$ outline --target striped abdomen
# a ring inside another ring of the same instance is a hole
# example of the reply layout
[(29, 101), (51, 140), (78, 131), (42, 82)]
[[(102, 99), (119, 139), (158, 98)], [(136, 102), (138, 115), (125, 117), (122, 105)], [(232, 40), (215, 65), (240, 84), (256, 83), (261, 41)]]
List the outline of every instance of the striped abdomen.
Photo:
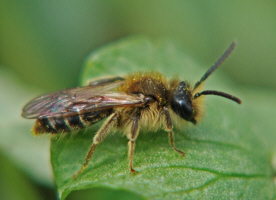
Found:
[(46, 133), (50, 133), (54, 134), (59, 133), (64, 133), (79, 130), (94, 124), (111, 114), (111, 110), (104, 110), (100, 111), (96, 111), (87, 113), (84, 114), (71, 116), (63, 118), (49, 118), (37, 119), (34, 126), (33, 131), (35, 135)]

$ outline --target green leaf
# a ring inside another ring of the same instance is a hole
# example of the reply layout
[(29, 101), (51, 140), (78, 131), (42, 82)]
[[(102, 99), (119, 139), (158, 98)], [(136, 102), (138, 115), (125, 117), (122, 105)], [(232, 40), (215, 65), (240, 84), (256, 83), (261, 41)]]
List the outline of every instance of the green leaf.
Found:
[[(73, 191), (95, 188), (108, 189), (133, 193), (137, 198), (148, 199), (211, 199), (215, 198), (220, 199), (236, 198), (253, 199), (275, 199), (275, 186), (273, 180), (274, 169), (272, 160), (276, 157), (275, 141), (276, 142), (274, 119), (275, 106), (273, 102), (276, 95), (270, 91), (252, 89), (233, 83), (231, 79), (223, 74), (218, 69), (206, 82), (206, 88), (219, 90), (231, 93), (243, 99), (243, 104), (239, 105), (223, 98), (208, 96), (205, 103), (206, 111), (204, 120), (198, 125), (182, 124), (175, 128), (175, 146), (186, 152), (186, 156), (182, 157), (173, 151), (168, 142), (168, 136), (166, 132), (161, 130), (157, 132), (140, 133), (136, 145), (134, 160), (134, 166), (138, 174), (129, 174), (127, 155), (127, 139), (118, 132), (109, 136), (105, 140), (96, 150), (87, 168), (76, 180), (72, 179), (73, 174), (81, 168), (95, 132), (99, 129), (100, 124), (95, 125), (84, 132), (80, 132), (73, 136), (69, 135), (63, 136), (63, 139), (52, 139), (51, 146), (51, 160), (59, 194), (62, 200)], [(97, 50), (88, 57), (81, 80), (81, 84), (86, 84), (88, 80), (101, 76), (120, 76), (140, 70), (157, 70), (169, 77), (176, 75), (186, 80), (197, 81), (207, 69), (199, 67), (187, 54), (184, 50), (173, 42), (165, 40), (153, 40), (143, 37), (130, 37)], [(262, 103), (258, 100), (263, 97)]]

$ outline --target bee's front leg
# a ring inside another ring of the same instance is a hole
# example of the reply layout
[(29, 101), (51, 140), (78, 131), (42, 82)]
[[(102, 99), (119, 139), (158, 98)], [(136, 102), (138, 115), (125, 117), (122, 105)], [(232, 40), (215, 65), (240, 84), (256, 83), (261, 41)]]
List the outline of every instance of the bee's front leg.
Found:
[(175, 147), (174, 138), (174, 134), (172, 129), (173, 127), (171, 118), (169, 112), (168, 108), (164, 107), (164, 112), (166, 123), (166, 131), (168, 131), (169, 137), (169, 141), (172, 147), (176, 152), (181, 154), (183, 157), (185, 154), (184, 152), (180, 150)]
[(127, 135), (128, 140), (129, 138), (128, 145), (128, 153), (129, 163), (130, 171), (134, 173), (135, 172), (136, 172), (133, 168), (133, 160), (135, 144), (135, 141), (139, 134), (138, 117), (135, 115), (133, 120), (130, 132)]

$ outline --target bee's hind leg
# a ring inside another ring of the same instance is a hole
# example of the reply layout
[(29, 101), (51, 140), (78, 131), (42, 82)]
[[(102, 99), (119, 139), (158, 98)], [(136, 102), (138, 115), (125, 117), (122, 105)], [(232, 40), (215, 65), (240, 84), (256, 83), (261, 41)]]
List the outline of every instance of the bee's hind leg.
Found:
[(85, 161), (82, 167), (78, 172), (74, 174), (73, 179), (75, 179), (78, 175), (82, 173), (83, 171), (87, 166), (95, 150), (95, 149), (99, 143), (103, 141), (106, 136), (110, 131), (111, 128), (117, 123), (118, 115), (117, 113), (114, 113), (110, 115), (96, 134), (93, 139), (93, 142), (87, 155), (85, 159)]
[(94, 86), (103, 85), (111, 83), (114, 83), (119, 81), (123, 81), (125, 79), (121, 77), (108, 77), (110, 78), (95, 79), (97, 80), (93, 79), (95, 80), (89, 80), (88, 83), (89, 86)]
[(138, 117), (135, 115), (132, 123), (131, 130), (127, 135), (128, 140), (129, 138), (128, 145), (128, 154), (129, 162), (130, 172), (134, 173), (136, 172), (133, 168), (133, 160), (135, 144), (136, 138), (137, 138), (139, 134)]
[(164, 111), (166, 122), (166, 131), (168, 131), (169, 137), (169, 141), (172, 147), (176, 152), (181, 154), (183, 157), (185, 154), (184, 152), (180, 150), (175, 147), (174, 138), (174, 134), (172, 128), (173, 127), (171, 118), (169, 113), (168, 108), (167, 109), (165, 106)]

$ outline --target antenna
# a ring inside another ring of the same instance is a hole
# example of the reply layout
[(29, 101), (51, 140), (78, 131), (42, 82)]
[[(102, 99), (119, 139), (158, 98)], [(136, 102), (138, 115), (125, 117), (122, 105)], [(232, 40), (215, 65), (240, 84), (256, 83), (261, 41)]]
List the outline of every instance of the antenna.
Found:
[(238, 103), (239, 104), (243, 103), (242, 102), (239, 98), (236, 97), (226, 93), (218, 91), (212, 90), (206, 90), (199, 93), (197, 93), (194, 95), (194, 99), (195, 99), (202, 95), (215, 95), (227, 98)]
[(193, 90), (194, 90), (204, 81), (220, 66), (223, 62), (232, 52), (236, 45), (235, 41), (233, 41), (226, 51), (224, 53), (217, 61), (203, 76), (195, 85)]

